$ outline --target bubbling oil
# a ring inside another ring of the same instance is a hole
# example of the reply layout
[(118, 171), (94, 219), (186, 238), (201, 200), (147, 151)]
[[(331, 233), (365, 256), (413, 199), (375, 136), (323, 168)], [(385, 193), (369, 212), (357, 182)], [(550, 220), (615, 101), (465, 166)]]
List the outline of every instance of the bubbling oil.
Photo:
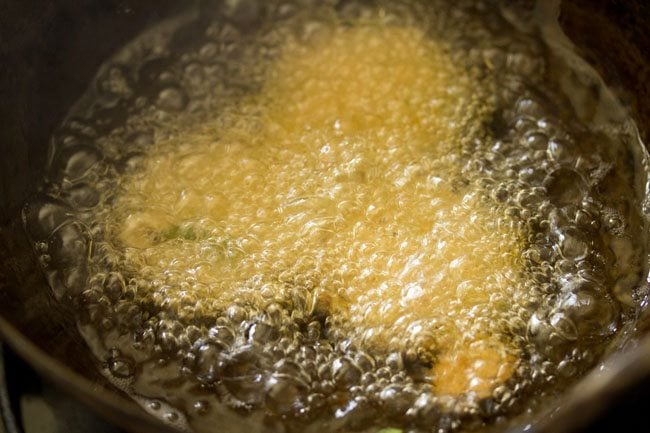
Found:
[(566, 64), (541, 35), (545, 24), (530, 19), (531, 10), (497, 2), (287, 2), (226, 1), (199, 16), (190, 14), (152, 29), (109, 60), (53, 139), (50, 169), (43, 196), (25, 205), (25, 226), (57, 299), (77, 307), (79, 329), (110, 380), (164, 421), (193, 431), (375, 431), (388, 426), (410, 431), (478, 430), (555, 396), (596, 362), (612, 337), (634, 316), (642, 295), (644, 225), (635, 188), (634, 150), (619, 123), (605, 120), (584, 74)]
[[(164, 274), (165, 299), (191, 298), (192, 306), (199, 299), (214, 299), (213, 311), (175, 311), (179, 318), (216, 314), (238, 299), (261, 308), (266, 304), (284, 300), (287, 287), (302, 287), (312, 308), (319, 308), (348, 328), (349, 338), (372, 347), (402, 352), (408, 340), (426, 354), (469, 351), (471, 345), (482, 345), (484, 351), (507, 351), (493, 324), (509, 312), (508, 301), (516, 284), (521, 246), (517, 231), (496, 224), (498, 207), (488, 208), (474, 188), (453, 185), (461, 150), (489, 109), (487, 92), (437, 46), (416, 29), (381, 26), (379, 21), (371, 20), (344, 28), (336, 28), (308, 48), (304, 43), (289, 43), (270, 70), (261, 93), (236, 108), (238, 119), (231, 125), (218, 118), (202, 131), (183, 131), (152, 150), (143, 170), (123, 184), (123, 191), (112, 206), (110, 220), (118, 222), (109, 236), (125, 245), (126, 267), (150, 281)], [(490, 394), (492, 377), (481, 377), (470, 368), (466, 381), (483, 394)], [(442, 391), (454, 374), (450, 371), (435, 378), (435, 387)], [(486, 371), (486, 376), (496, 376), (500, 365)], [(435, 342), (424, 341), (435, 327)]]

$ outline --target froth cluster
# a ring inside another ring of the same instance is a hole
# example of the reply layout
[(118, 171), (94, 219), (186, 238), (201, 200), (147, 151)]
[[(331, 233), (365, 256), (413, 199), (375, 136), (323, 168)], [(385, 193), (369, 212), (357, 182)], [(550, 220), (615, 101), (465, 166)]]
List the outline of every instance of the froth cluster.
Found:
[(607, 341), (635, 309), (642, 262), (641, 221), (636, 209), (629, 149), (580, 120), (556, 84), (547, 47), (513, 18), (513, 7), (483, 2), (323, 2), (225, 2), (199, 19), (163, 25), (133, 42), (102, 68), (94, 85), (53, 139), (53, 155), (45, 194), (25, 206), (26, 229), (57, 298), (77, 307), (79, 328), (110, 378), (163, 420), (200, 431), (213, 431), (216, 424), (254, 431), (338, 431), (397, 426), (419, 432), (477, 428), (554, 392), (595, 362)]

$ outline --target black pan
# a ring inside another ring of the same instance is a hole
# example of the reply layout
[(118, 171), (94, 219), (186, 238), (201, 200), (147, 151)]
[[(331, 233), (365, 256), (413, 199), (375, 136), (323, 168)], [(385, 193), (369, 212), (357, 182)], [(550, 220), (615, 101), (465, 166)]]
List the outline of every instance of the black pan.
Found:
[[(135, 403), (107, 382), (98, 372), (95, 361), (76, 330), (73, 314), (55, 300), (33, 256), (20, 219), (20, 210), (27, 198), (35, 192), (43, 175), (50, 136), (106, 58), (148, 26), (196, 5), (207, 9), (217, 0), (0, 0), (0, 331), (3, 339), (45, 377), (55, 382), (102, 415), (132, 432), (156, 432), (175, 431), (148, 415)], [(561, 24), (583, 53), (615, 88), (632, 111), (644, 138), (648, 138), (650, 122), (650, 37), (645, 29), (650, 17), (650, 8), (645, 0), (565, 0), (562, 5)], [(650, 376), (650, 336), (645, 335), (650, 323), (649, 313), (639, 317), (636, 332), (638, 338), (615, 352), (605, 361), (606, 369), (586, 376), (559, 402), (535, 414), (519, 419), (513, 431), (522, 431), (531, 422), (539, 432), (576, 432), (621, 394)]]

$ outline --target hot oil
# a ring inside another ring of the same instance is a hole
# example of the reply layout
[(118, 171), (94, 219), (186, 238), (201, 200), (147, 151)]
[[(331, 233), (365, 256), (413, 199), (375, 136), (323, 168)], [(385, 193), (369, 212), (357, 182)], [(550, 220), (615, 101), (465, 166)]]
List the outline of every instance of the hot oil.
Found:
[[(489, 112), (481, 86), (420, 32), (410, 28), (382, 28), (379, 20), (336, 29), (311, 46), (301, 43), (286, 47), (259, 95), (236, 109), (248, 114), (225, 126), (226, 119), (217, 119), (202, 132), (184, 131), (154, 150), (156, 156), (128, 185), (113, 207), (110, 219), (120, 223), (110, 235), (126, 245), (126, 265), (148, 280), (164, 274), (165, 295), (176, 300), (191, 283), (190, 305), (207, 298), (216, 302), (205, 311), (177, 311), (178, 317), (218, 314), (234, 302), (246, 302), (262, 308), (273, 302), (286, 303), (286, 291), (299, 287), (305, 291), (306, 315), (314, 308), (351, 328), (349, 338), (386, 351), (405, 351), (408, 340), (433, 360), (436, 352), (468, 351), (471, 344), (507, 351), (494, 328), (500, 315), (508, 312), (509, 292), (515, 289), (521, 243), (511, 228), (498, 226), (497, 215), (482, 202), (480, 193), (465, 186), (456, 186), (463, 143), (477, 135), (471, 129)], [(476, 383), (473, 387), (489, 395), (491, 385)], [(442, 389), (449, 373), (435, 379), (435, 387)], [(493, 380), (471, 376), (467, 380)], [(427, 337), (436, 327), (436, 338)]]
[(486, 2), (394, 2), (321, 4), (242, 1), (213, 8), (214, 20), (190, 15), (148, 31), (103, 66), (95, 83), (53, 139), (52, 163), (45, 196), (25, 206), (26, 226), (57, 298), (79, 308), (79, 328), (109, 378), (157, 416), (184, 429), (274, 431), (374, 431), (388, 426), (417, 431), (473, 430), (556, 395), (596, 361), (614, 335), (629, 322), (640, 304), (644, 229), (635, 185), (640, 159), (627, 132), (631, 122), (617, 110), (602, 111), (606, 89), (592, 85), (593, 76), (571, 63), (551, 34), (544, 8), (528, 9)]

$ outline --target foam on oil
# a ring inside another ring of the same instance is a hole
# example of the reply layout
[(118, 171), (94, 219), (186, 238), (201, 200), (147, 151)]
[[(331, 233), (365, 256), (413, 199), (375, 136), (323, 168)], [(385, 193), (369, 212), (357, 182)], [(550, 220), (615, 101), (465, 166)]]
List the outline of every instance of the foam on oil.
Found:
[[(110, 219), (116, 222), (115, 232), (108, 235), (124, 243), (128, 270), (152, 280), (164, 275), (160, 286), (151, 287), (167, 299), (216, 300), (202, 315), (218, 314), (239, 298), (261, 308), (276, 297), (282, 300), (286, 286), (298, 283), (310, 292), (311, 300), (351, 331), (350, 337), (380, 350), (403, 350), (407, 340), (432, 356), (455, 357), (480, 345), (482, 351), (517, 352), (502, 341), (496, 324), (510, 312), (511, 291), (516, 290), (522, 244), (517, 231), (498, 225), (499, 207), (484, 202), (485, 191), (458, 185), (462, 147), (477, 135), (490, 108), (488, 92), (433, 41), (416, 28), (382, 26), (379, 21), (337, 27), (311, 44), (289, 42), (272, 68), (261, 92), (231, 110), (234, 121), (222, 118), (206, 121), (198, 130), (182, 130), (173, 139), (158, 143), (148, 156), (144, 169), (125, 181), (123, 191), (112, 206)], [(499, 366), (495, 365), (481, 377), (469, 367), (466, 378), (457, 379), (452, 369), (438, 372), (434, 381), (438, 390), (458, 394), (475, 389), (489, 395)], [(458, 389), (449, 383), (467, 383)], [(434, 334), (431, 342), (422, 336)]]
[(643, 296), (644, 224), (635, 187), (641, 161), (627, 131), (631, 121), (619, 110), (603, 110), (606, 90), (552, 35), (553, 16), (543, 6), (481, 1), (441, 2), (257, 2), (252, 0), (219, 4), (208, 11), (213, 17), (189, 15), (149, 31), (110, 59), (53, 140), (51, 167), (44, 194), (25, 207), (25, 224), (56, 297), (77, 307), (79, 328), (109, 378), (159, 418), (185, 429), (218, 431), (371, 431), (390, 426), (417, 431), (474, 430), (504, 419), (559, 393), (598, 359), (612, 337), (636, 312)]

